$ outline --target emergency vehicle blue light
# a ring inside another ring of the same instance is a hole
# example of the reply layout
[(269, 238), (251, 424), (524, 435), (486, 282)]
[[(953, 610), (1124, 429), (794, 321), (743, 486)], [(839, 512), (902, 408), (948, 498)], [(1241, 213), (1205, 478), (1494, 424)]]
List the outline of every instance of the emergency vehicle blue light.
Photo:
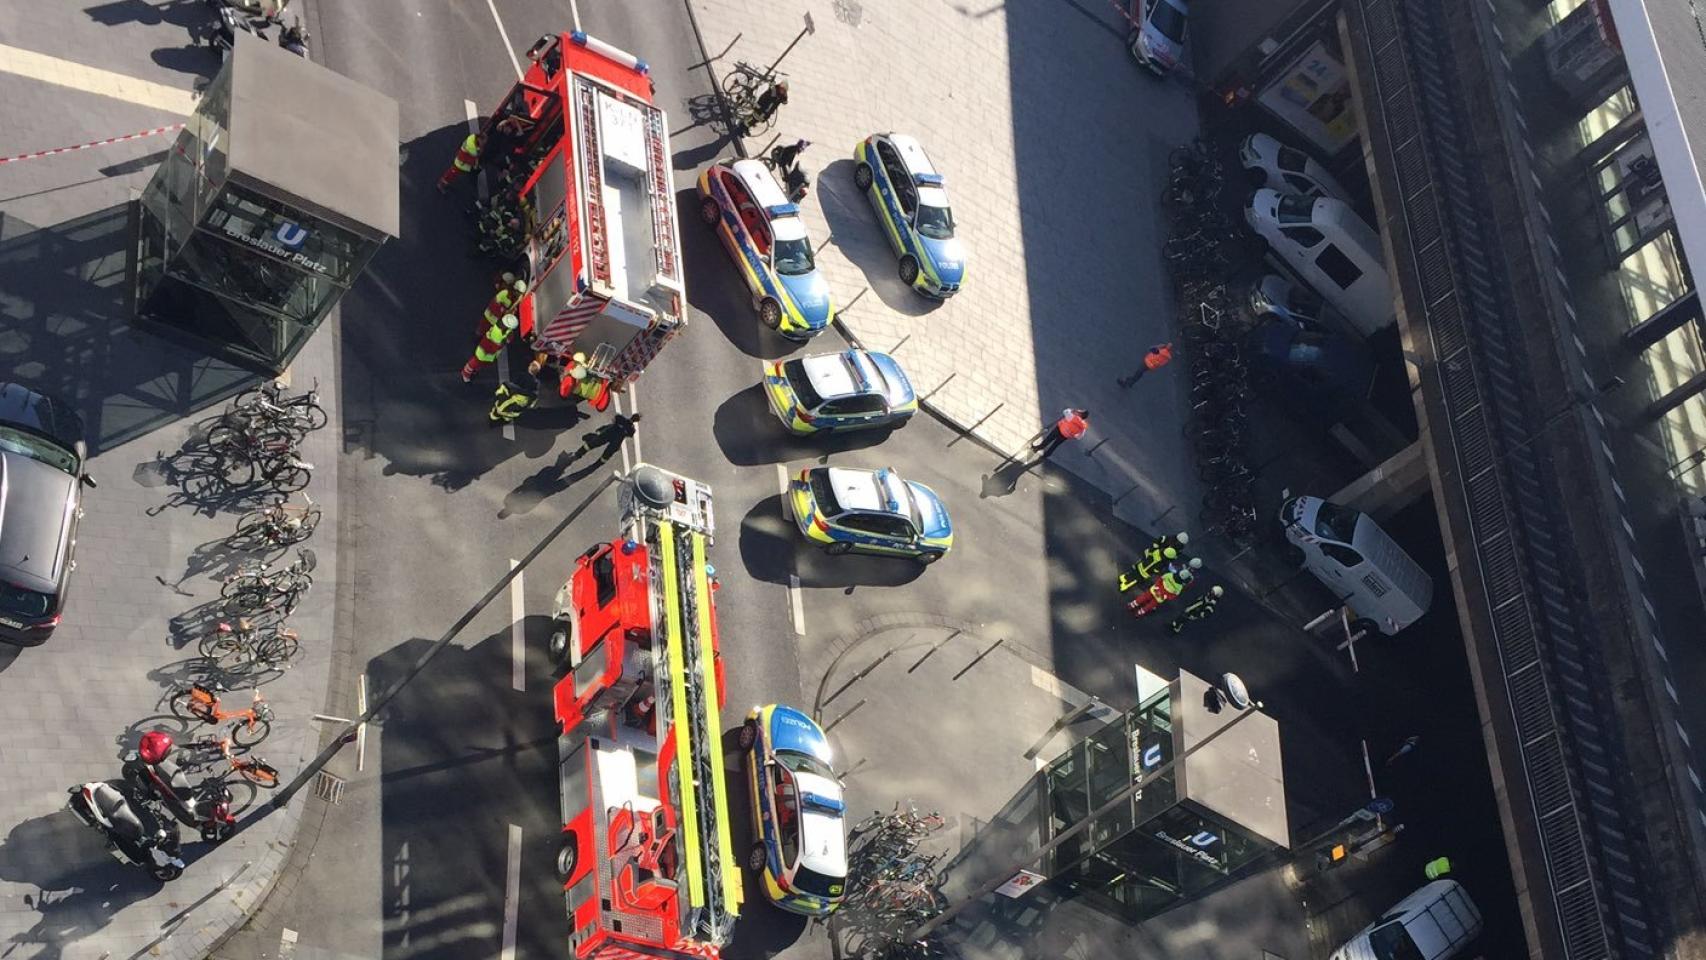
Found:
[(795, 205), (790, 203), (771, 206), (765, 208), (767, 213), (773, 217), (777, 217), (795, 215), (799, 215), (799, 208)]

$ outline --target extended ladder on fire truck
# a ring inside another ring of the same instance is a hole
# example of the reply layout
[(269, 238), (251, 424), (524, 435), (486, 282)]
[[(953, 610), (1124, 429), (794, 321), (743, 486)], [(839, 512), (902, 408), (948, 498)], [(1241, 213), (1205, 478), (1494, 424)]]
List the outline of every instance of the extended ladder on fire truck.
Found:
[(728, 943), (743, 899), (742, 879), (730, 836), (720, 710), (711, 577), (705, 553), (715, 525), (709, 486), (641, 464), (621, 492), (622, 513), (633, 540), (643, 544), (654, 561), (650, 566), (653, 636), (662, 641), (653, 645), (659, 736), (672, 729), (676, 754), (674, 787), (692, 928), (700, 939), (719, 946)]

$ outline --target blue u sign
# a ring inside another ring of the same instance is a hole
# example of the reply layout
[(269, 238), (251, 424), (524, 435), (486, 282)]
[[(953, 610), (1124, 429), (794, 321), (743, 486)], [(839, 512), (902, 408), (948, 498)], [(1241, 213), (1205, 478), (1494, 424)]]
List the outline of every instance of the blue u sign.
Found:
[(1207, 831), (1201, 831), (1190, 837), (1188, 842), (1194, 846), (1200, 848), (1206, 848), (1217, 842), (1219, 838), (1217, 834)]
[(1162, 757), (1162, 750), (1159, 744), (1148, 746), (1143, 752), (1142, 757), (1142, 763), (1144, 770), (1153, 769), (1161, 763)]
[(293, 222), (285, 221), (279, 225), (275, 232), (275, 237), (280, 244), (289, 249), (300, 249), (310, 235), (307, 228)]

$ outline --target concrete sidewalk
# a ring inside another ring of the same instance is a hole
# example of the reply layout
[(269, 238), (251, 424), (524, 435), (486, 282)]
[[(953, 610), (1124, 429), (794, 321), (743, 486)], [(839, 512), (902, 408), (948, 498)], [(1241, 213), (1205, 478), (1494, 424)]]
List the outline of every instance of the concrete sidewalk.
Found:
[[(1122, 391), (1115, 381), (1135, 369), (1149, 346), (1172, 339), (1171, 293), (1158, 248), (1164, 238), (1155, 198), (1164, 184), (1168, 151), (1197, 133), (1194, 101), (1186, 85), (1156, 79), (1139, 69), (1122, 46), (1126, 25), (1107, 4), (1012, 4), (974, 11), (961, 4), (863, 0), (689, 0), (717, 78), (742, 59), (762, 68), (782, 53), (810, 15), (816, 29), (782, 63), (791, 95), (773, 131), (745, 144), (754, 154), (776, 137), (813, 141), (804, 161), (816, 181), (803, 206), (820, 261), (850, 330), (871, 349), (894, 350), (928, 404), (1000, 450), (1014, 451), (1069, 405), (1092, 410), (1091, 432), (1056, 455), (1059, 463), (1116, 497), (1122, 517), (1147, 530), (1165, 509), (1194, 523), (1198, 494), (1179, 427), (1184, 421), (1184, 382), (1175, 367)], [(851, 153), (857, 141), (878, 130), (914, 133), (946, 177), (958, 231), (969, 249), (966, 286), (940, 307), (905, 288), (868, 200), (853, 186)]]
[[(323, 802), (306, 790), (284, 811), (264, 815), (268, 795), (236, 785), (242, 832), (212, 849), (185, 830), (186, 874), (164, 887), (106, 855), (97, 836), (64, 811), (67, 789), (86, 780), (113, 779), (141, 733), (158, 728), (194, 736), (168, 709), (170, 694), (199, 675), (195, 644), (220, 617), (219, 580), (246, 557), (223, 543), (254, 498), (184, 504), (156, 454), (176, 452), (254, 376), (130, 328), (123, 319), (128, 195), (146, 183), (174, 131), (109, 146), (0, 166), (0, 376), (66, 397), (85, 417), (97, 489), (87, 491), (65, 621), (46, 645), (25, 651), (0, 646), (0, 719), (9, 735), (0, 750), (0, 946), (10, 960), (46, 958), (202, 957), (261, 901), (287, 858), (305, 808)], [(3, 155), (76, 144), (175, 123), (193, 102), (192, 88), (219, 67), (215, 53), (190, 48), (189, 31), (210, 14), (199, 4), (128, 4), (0, 11), (0, 125)], [(291, 621), (303, 643), (292, 669), (262, 689), (274, 712), (272, 735), (257, 750), (289, 779), (319, 746), (320, 732), (308, 718), (323, 708), (332, 658), (339, 562), (335, 425), (309, 436), (303, 455), (317, 466), (309, 491), (325, 514), (308, 546), (316, 552), (315, 586)], [(332, 423), (339, 423), (331, 330), (313, 340), (291, 371), (299, 389), (317, 379)]]

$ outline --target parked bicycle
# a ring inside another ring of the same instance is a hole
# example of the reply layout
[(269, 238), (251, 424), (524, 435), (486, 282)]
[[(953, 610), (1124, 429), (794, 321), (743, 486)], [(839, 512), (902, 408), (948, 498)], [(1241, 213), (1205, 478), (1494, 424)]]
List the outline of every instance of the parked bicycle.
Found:
[(744, 61), (738, 61), (723, 81), (723, 91), (729, 119), (734, 129), (742, 135), (750, 136), (765, 132), (774, 121), (781, 106), (788, 102), (788, 87), (786, 76), (773, 68), (760, 69)]
[(270, 706), (266, 704), (258, 688), (254, 690), (250, 705), (242, 710), (225, 710), (222, 704), (221, 694), (229, 691), (223, 684), (215, 682), (210, 684), (194, 684), (173, 694), (170, 701), (171, 712), (180, 719), (197, 721), (214, 727), (232, 720), (239, 721), (232, 726), (230, 736), (238, 746), (251, 747), (263, 741), (270, 732), (272, 714)]
[(182, 765), (199, 771), (224, 761), (226, 769), (215, 774), (226, 782), (232, 775), (261, 789), (275, 789), (280, 783), (279, 771), (263, 758), (240, 755), (232, 748), (238, 745), (233, 736), (219, 737), (201, 737), (180, 748)]
[(322, 516), (321, 508), (307, 495), (302, 494), (303, 506), (290, 505), (288, 496), (279, 496), (267, 505), (240, 518), (235, 531), (226, 541), (233, 546), (261, 545), (269, 547), (283, 547), (301, 542), (312, 536)]
[(290, 566), (276, 571), (267, 563), (245, 563), (223, 581), (221, 594), (233, 615), (252, 618), (264, 613), (272, 613), (282, 617), (288, 616), (312, 586), (311, 572), (316, 567), (316, 557), (311, 549), (301, 548)]
[(307, 392), (293, 396), (284, 396), (284, 385), (276, 380), (238, 394), (222, 418), (223, 423), (236, 427), (264, 426), (304, 434), (324, 427), (330, 418), (318, 401), (318, 384), (317, 379)]
[(304, 489), (312, 477), (313, 465), (300, 457), (299, 437), (285, 430), (259, 425), (235, 426), (222, 422), (209, 431), (206, 444), (212, 471), (234, 486), (248, 486), (260, 478), (286, 493)]
[(219, 622), (214, 631), (203, 637), (198, 646), (201, 656), (214, 664), (224, 673), (235, 675), (250, 675), (268, 671), (288, 669), (300, 648), (299, 636), (295, 630), (275, 625), (270, 632), (264, 631), (250, 618), (238, 618), (235, 623)]

